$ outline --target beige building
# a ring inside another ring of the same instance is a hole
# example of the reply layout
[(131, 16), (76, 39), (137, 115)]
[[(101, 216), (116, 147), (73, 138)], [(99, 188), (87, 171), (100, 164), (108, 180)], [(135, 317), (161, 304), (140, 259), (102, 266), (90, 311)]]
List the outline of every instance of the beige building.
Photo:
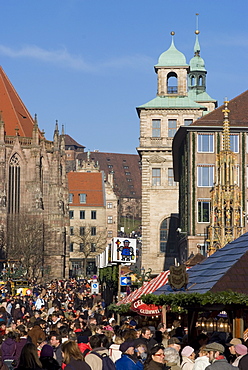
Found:
[[(222, 247), (230, 241), (235, 239), (248, 230), (247, 224), (248, 204), (248, 183), (247, 179), (248, 165), (248, 90), (229, 102), (228, 106), (222, 106), (187, 127), (181, 127), (175, 136), (173, 146), (173, 154), (175, 179), (179, 184), (179, 210), (180, 226), (179, 245), (181, 262), (187, 261), (188, 256), (200, 252), (204, 254), (211, 254), (217, 249)], [(224, 121), (224, 114), (227, 115)]]
[(157, 96), (147, 103), (136, 108), (140, 119), (140, 143), (137, 149), (142, 161), (142, 265), (145, 269), (152, 268), (152, 273), (156, 274), (169, 267), (178, 256), (177, 243), (178, 213), (178, 184), (174, 182), (172, 154), (172, 142), (175, 134), (180, 126), (187, 126), (215, 108), (217, 102), (206, 93), (206, 71), (203, 59), (200, 56), (200, 48), (198, 40), (198, 32), (196, 32), (195, 55), (188, 66), (185, 56), (175, 48), (172, 32), (172, 43), (168, 50), (161, 54), (155, 69), (158, 76), (157, 89)]
[(111, 177), (107, 180), (97, 164), (89, 158), (89, 153), (85, 161), (76, 161), (76, 171), (68, 173), (69, 197), (70, 236), (70, 272), (71, 276), (78, 276), (91, 275), (96, 273), (95, 257), (106, 249), (107, 244), (111, 244), (112, 238), (117, 236), (117, 198), (113, 190), (113, 181)]

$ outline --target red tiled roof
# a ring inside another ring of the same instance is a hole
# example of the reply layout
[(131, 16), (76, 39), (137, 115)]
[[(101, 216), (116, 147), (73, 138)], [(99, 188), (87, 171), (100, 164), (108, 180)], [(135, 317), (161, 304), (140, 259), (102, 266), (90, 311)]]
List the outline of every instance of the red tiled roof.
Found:
[(16, 136), (18, 128), (18, 135), (24, 137), (32, 137), (32, 133), (34, 121), (30, 114), (17, 93), (7, 76), (0, 66), (0, 109), (2, 118), (5, 124), (5, 131), (7, 136)]
[[(230, 110), (229, 117), (230, 126), (234, 126), (240, 127), (248, 125), (248, 90), (229, 101), (228, 108)], [(223, 123), (223, 114), (222, 110), (224, 109), (224, 105), (223, 105), (191, 124), (190, 126), (221, 126)]]
[[(141, 172), (140, 157), (137, 155), (128, 154), (112, 153), (94, 152), (90, 152), (90, 159), (96, 161), (100, 167), (100, 170), (104, 171), (106, 178), (109, 173), (113, 172), (114, 180), (114, 192), (122, 198), (132, 198), (141, 199)], [(87, 160), (87, 153), (78, 153), (77, 158), (83, 160)]]
[[(96, 172), (89, 173), (85, 172), (70, 172), (67, 174), (68, 178), (69, 193), (73, 193), (73, 203), (70, 203), (71, 206), (92, 206), (99, 207), (104, 206), (103, 181), (102, 173)], [(86, 194), (86, 204), (81, 204), (79, 200), (79, 194)]]

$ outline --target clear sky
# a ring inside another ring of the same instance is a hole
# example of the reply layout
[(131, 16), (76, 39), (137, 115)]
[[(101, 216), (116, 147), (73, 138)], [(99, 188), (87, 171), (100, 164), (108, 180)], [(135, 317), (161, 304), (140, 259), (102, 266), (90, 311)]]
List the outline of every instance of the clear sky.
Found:
[(135, 154), (139, 136), (139, 120), (135, 108), (156, 97), (157, 81), (153, 66), (157, 63), (159, 55), (170, 47), (171, 40), (170, 32), (175, 31), (175, 46), (184, 53), (188, 63), (193, 54), (195, 38), (195, 13), (199, 13), (199, 21), (201, 56), (205, 61), (207, 72), (207, 92), (221, 104), (226, 96), (231, 99), (248, 89), (248, 2), (244, 0), (187, 0), (21, 0), (1, 0), (1, 18), (0, 63), (32, 116), (37, 112), (39, 127), (45, 130), (45, 137), (51, 141), (56, 119), (60, 128), (64, 124), (66, 133), (90, 150)]

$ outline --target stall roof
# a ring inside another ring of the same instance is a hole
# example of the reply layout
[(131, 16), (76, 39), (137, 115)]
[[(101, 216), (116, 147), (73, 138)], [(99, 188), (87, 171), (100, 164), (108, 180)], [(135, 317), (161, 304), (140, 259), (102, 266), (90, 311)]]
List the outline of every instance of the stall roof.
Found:
[[(245, 233), (237, 239), (218, 250), (212, 255), (202, 262), (194, 266), (188, 271), (189, 280), (185, 292), (191, 293), (195, 292), (202, 293), (206, 293), (207, 291), (216, 292), (231, 290), (240, 293), (248, 294), (248, 267), (248, 233)], [(155, 291), (153, 294), (159, 295), (172, 293), (173, 291), (169, 284), (166, 284)]]

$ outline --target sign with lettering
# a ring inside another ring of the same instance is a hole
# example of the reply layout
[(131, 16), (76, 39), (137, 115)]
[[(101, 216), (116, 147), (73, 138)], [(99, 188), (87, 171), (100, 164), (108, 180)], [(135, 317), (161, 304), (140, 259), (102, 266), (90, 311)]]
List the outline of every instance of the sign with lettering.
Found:
[(153, 304), (145, 304), (142, 300), (138, 300), (131, 303), (131, 310), (138, 313), (139, 315), (146, 316), (154, 316), (161, 315), (162, 309), (162, 307), (161, 306), (157, 306)]

